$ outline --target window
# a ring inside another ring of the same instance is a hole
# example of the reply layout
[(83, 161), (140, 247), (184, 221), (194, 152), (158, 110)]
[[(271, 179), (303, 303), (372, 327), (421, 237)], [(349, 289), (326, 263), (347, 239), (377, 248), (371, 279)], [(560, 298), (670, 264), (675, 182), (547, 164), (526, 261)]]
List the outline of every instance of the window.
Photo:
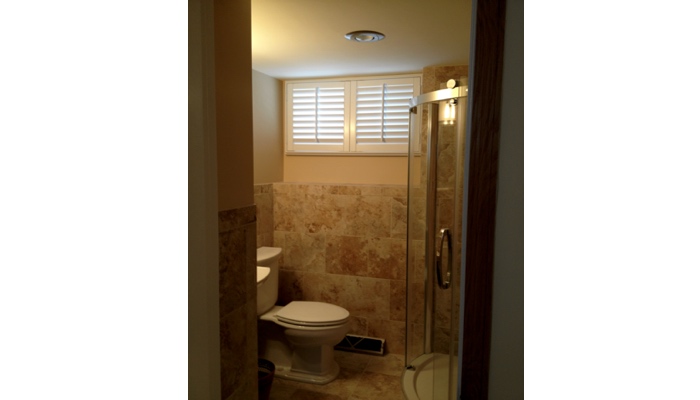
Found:
[(286, 148), (287, 154), (311, 154), (364, 155), (373, 154), (396, 155), (406, 155), (408, 151), (408, 141), (411, 136), (409, 130), (409, 100), (420, 94), (420, 76), (405, 76), (392, 78), (370, 78), (329, 81), (325, 80), (286, 83), (285, 122)]

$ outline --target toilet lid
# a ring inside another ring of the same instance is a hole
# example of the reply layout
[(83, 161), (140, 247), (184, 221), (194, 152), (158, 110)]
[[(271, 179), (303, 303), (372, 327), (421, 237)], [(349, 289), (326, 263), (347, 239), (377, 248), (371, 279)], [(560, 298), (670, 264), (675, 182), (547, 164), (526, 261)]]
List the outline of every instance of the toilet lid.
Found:
[(325, 326), (342, 324), (348, 320), (350, 313), (345, 309), (335, 305), (321, 302), (303, 301), (292, 301), (278, 312), (276, 316), (280, 321), (296, 325), (311, 326)]

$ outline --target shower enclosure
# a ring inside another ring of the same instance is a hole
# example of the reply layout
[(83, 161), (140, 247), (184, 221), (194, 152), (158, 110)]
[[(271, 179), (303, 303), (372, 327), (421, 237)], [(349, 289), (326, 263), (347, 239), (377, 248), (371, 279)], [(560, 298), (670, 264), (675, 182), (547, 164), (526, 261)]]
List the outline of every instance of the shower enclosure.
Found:
[(406, 367), (402, 379), (403, 394), (410, 400), (456, 400), (459, 332), (460, 276), (463, 178), (465, 161), (467, 100), (466, 77), (458, 80), (451, 79), (445, 84), (447, 88), (423, 94), (410, 100), (412, 128), (421, 125), (419, 129), (411, 129), (412, 134), (421, 134), (420, 141), (410, 139), (409, 160), (407, 259), (406, 347), (405, 352)]

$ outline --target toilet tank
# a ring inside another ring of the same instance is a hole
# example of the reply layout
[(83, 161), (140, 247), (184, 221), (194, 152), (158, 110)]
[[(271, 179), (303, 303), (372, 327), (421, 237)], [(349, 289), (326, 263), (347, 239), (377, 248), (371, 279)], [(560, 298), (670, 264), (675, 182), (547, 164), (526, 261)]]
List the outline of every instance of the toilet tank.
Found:
[(257, 315), (260, 315), (272, 308), (275, 304), (278, 298), (279, 266), (278, 260), (282, 252), (282, 248), (270, 247), (261, 247), (257, 249), (257, 266), (265, 266), (270, 268), (270, 273), (268, 278), (261, 285), (257, 287)]
[(281, 255), (282, 249), (275, 247), (261, 247), (257, 249), (257, 265), (271, 267), (278, 267), (278, 260)]

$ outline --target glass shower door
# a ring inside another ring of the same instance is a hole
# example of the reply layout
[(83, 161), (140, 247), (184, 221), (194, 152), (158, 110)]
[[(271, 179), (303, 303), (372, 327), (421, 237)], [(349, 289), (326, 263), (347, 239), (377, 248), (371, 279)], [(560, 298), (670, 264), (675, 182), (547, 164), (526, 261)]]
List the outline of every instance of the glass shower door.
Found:
[(431, 92), (415, 98), (411, 123), (416, 124), (422, 120), (420, 148), (412, 148), (410, 152), (409, 177), (407, 284), (407, 316), (406, 355), (407, 371), (411, 371), (411, 382), (404, 381), (404, 385), (414, 385), (413, 391), (403, 388), (407, 394), (414, 391), (418, 400), (456, 399), (457, 371), (460, 264), (461, 255), (463, 170), (465, 150), (466, 87)]

